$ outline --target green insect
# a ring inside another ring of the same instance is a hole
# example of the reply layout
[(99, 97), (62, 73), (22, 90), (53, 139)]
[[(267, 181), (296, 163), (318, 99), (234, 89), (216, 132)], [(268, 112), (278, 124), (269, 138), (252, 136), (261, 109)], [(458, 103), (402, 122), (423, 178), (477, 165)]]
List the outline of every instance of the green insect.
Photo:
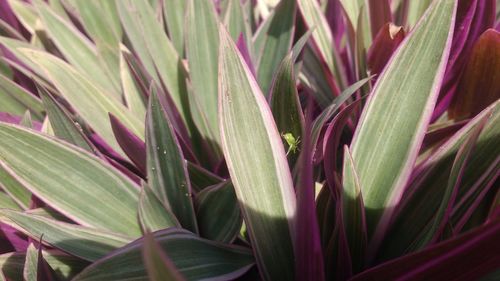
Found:
[(291, 152), (293, 152), (295, 154), (299, 147), (298, 147), (301, 141), (300, 140), (300, 136), (296, 138), (294, 136), (292, 133), (281, 133), (282, 136), (287, 143), (288, 145), (288, 150), (286, 154), (287, 155)]

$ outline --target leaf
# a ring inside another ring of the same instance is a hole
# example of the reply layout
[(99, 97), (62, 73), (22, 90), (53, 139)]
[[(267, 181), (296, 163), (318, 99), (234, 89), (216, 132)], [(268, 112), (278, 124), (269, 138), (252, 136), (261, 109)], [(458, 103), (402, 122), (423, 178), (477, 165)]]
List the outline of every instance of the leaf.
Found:
[(293, 36), (295, 29), (296, 5), (296, 0), (282, 0), (274, 10), (267, 30), (259, 49), (256, 49), (257, 61), (256, 65), (257, 71), (257, 79), (262, 90), (267, 95), (268, 95), (272, 82), (273, 77), (281, 62), (289, 52), (292, 46)]
[[(365, 106), (351, 145), (352, 156), (360, 181), (367, 218), (368, 235), (372, 236), (378, 224), (376, 239), (380, 239), (385, 231), (394, 206), (399, 202), (404, 187), (407, 182), (431, 117), (433, 107), (436, 101), (450, 46), (456, 0), (438, 1), (393, 56), (391, 61), (377, 82)], [(375, 241), (371, 247), (378, 247)]]
[(342, 199), (341, 204), (344, 227), (352, 261), (353, 271), (356, 272), (360, 272), (363, 268), (366, 248), (367, 246), (367, 235), (365, 213), (360, 183), (351, 154), (347, 146), (344, 146), (344, 161)]
[(381, 278), (387, 280), (479, 280), (479, 278), (498, 269), (500, 265), (498, 258), (498, 237), (500, 234), (500, 222), (498, 218), (489, 223), (479, 227), (463, 235), (429, 247), (422, 251), (393, 260), (367, 270), (351, 279), (352, 281), (371, 280), (377, 280)]
[(388, 22), (393, 22), (392, 18), (391, 9), (391, 5), (390, 1), (386, 0), (379, 1), (377, 0), (369, 0), (366, 8), (368, 9), (369, 15), (371, 32), (372, 38), (375, 38), (380, 29)]
[[(25, 185), (34, 194), (52, 207), (80, 224), (113, 231), (134, 236), (139, 235), (140, 231), (136, 218), (136, 210), (138, 202), (138, 187), (114, 169), (103, 163), (98, 159), (84, 151), (60, 141), (11, 125), (0, 123), (0, 164), (10, 174)], [(89, 204), (99, 208), (88, 208)]]
[(147, 71), (154, 79), (158, 85), (165, 85), (184, 121), (189, 125), (189, 107), (186, 84), (186, 72), (177, 52), (173, 45), (164, 32), (163, 27), (156, 19), (153, 8), (145, 0), (115, 0), (116, 4), (124, 30), (131, 43), (132, 47)]
[(73, 66), (79, 71), (87, 76), (94, 83), (100, 88), (104, 89), (105, 93), (109, 93), (111, 98), (119, 99), (121, 95), (120, 87), (118, 77), (110, 71), (105, 71), (103, 64), (99, 61), (95, 47), (90, 40), (85, 37), (73, 26), (50, 9), (46, 4), (35, 0), (34, 5), (39, 15), (41, 20), (51, 39), (69, 62)]
[(120, 247), (133, 240), (131, 238), (92, 228), (58, 221), (38, 216), (15, 211), (5, 210), (0, 210), (0, 217), (13, 227), (35, 239), (39, 240), (43, 236), (44, 242), (77, 257), (90, 261), (94, 261), (102, 257), (111, 251)]
[(12, 199), (9, 195), (2, 191), (0, 191), (0, 208), (10, 209), (15, 210), (21, 210), (20, 206)]
[[(312, 34), (313, 40), (320, 56), (321, 60), (325, 62), (330, 72), (333, 76), (337, 84), (341, 89), (345, 88), (347, 83), (342, 63), (338, 51), (333, 43), (332, 34), (327, 22), (317, 2), (313, 0), (298, 0), (298, 5), (306, 25), (310, 28), (314, 27)], [(354, 0), (349, 2), (354, 2)]]
[(224, 18), (224, 23), (232, 37), (236, 41), (241, 36), (247, 44), (245, 45), (249, 51), (250, 56), (253, 57), (254, 52), (252, 36), (251, 19), (248, 18), (248, 13), (246, 13), (243, 6), (248, 4), (244, 3), (243, 5), (242, 2), (238, 0), (228, 0), (227, 5), (226, 12)]
[(132, 54), (127, 50), (125, 46), (121, 45), (120, 48), (121, 52), (120, 57), (120, 74), (123, 92), (125, 101), (128, 109), (132, 112), (142, 120), (145, 118), (146, 110), (146, 98), (141, 90), (140, 83), (134, 76), (128, 64), (126, 57), (130, 57)]
[(28, 209), (30, 204), (31, 198), (31, 194), (25, 186), (17, 179), (10, 174), (9, 174), (7, 170), (0, 165), (0, 188), (6, 192), (22, 209)]
[(184, 47), (185, 39), (184, 41), (185, 27), (185, 23), (186, 7), (187, 1), (183, 0), (165, 0), (163, 7), (163, 13), (169, 36), (174, 46), (178, 53), (182, 56), (184, 53)]
[[(474, 168), (466, 169), (462, 177), (461, 184), (457, 195), (455, 212), (460, 208), (468, 208), (481, 191), (487, 190), (488, 186), (483, 180), (497, 174), (498, 160), (500, 149), (495, 141), (500, 135), (500, 102), (497, 101), (469, 122), (443, 144), (426, 160), (415, 168), (407, 190), (412, 192), (405, 195), (396, 213), (391, 227), (383, 243), (384, 247), (380, 249), (377, 260), (384, 260), (402, 255), (407, 252), (408, 246), (419, 237), (425, 227), (437, 212), (445, 191), (456, 154), (460, 147), (468, 138), (481, 119), (491, 113), (491, 116), (480, 135), (473, 153), (470, 157), (467, 165)], [(469, 202), (464, 204), (464, 200)]]
[(94, 149), (90, 141), (82, 132), (80, 127), (72, 120), (69, 114), (54, 98), (43, 86), (38, 86), (38, 92), (41, 98), (49, 119), (50, 123), (55, 135), (59, 138), (86, 150), (91, 153), (94, 153)]
[[(292, 54), (290, 53), (284, 59), (278, 69), (270, 91), (270, 105), (277, 128), (281, 135), (290, 134), (298, 140), (302, 136), (302, 132), (304, 124), (304, 119), (296, 85), (296, 81), (293, 67)], [(292, 153), (290, 156), (290, 166), (294, 166), (298, 154)]]
[(191, 183), (192, 189), (197, 192), (202, 191), (206, 187), (218, 184), (225, 180), (200, 166), (190, 162), (188, 162), (187, 165), (189, 176)]
[(303, 146), (299, 161), (300, 172), (299, 175), (299, 185), (296, 189), (297, 197), (297, 203), (294, 240), (295, 252), (296, 259), (295, 262), (296, 280), (325, 280), (323, 253), (321, 245), (321, 240), (315, 205), (315, 197), (313, 167), (313, 152), (311, 140), (312, 111), (313, 107), (312, 102), (310, 98), (306, 111)]
[[(52, 251), (43, 251), (44, 258), (51, 267), (55, 270), (57, 277), (63, 280), (71, 279), (75, 274), (79, 272), (85, 267), (87, 263), (63, 253), (51, 250)], [(23, 270), (26, 257), (25, 253), (17, 252), (15, 253), (8, 253), (0, 255), (0, 269), (8, 280), (23, 280)]]
[(33, 34), (35, 30), (36, 21), (38, 20), (38, 16), (33, 6), (29, 3), (19, 0), (9, 0), (7, 1), (15, 14), (17, 19), (26, 29), (29, 33)]
[(424, 13), (432, 3), (432, 0), (424, 0), (420, 1), (411, 1), (415, 3), (409, 3), (409, 5), (407, 9), (408, 12), (407, 17), (407, 24), (411, 27), (415, 26), (420, 18), (424, 15)]
[(204, 139), (207, 139), (213, 150), (218, 157), (221, 154), (220, 149), (220, 144), (219, 129), (217, 119), (217, 99), (218, 87), (217, 83), (218, 51), (219, 46), (218, 29), (219, 20), (212, 1), (208, 0), (188, 0), (187, 5), (186, 28), (186, 55), (188, 60), (191, 80), (194, 94), (193, 98), (201, 117), (194, 119)]
[(219, 69), (219, 120), (224, 154), (251, 240), (259, 269), (265, 280), (283, 279), (292, 281), (294, 264), (291, 233), (295, 212), (295, 198), (293, 185), (284, 150), (279, 133), (274, 125), (272, 114), (262, 93), (243, 59), (237, 50), (228, 33), (221, 26), (220, 31)]
[(38, 251), (32, 243), (30, 243), (27, 249), (26, 253), (26, 257), (23, 274), (24, 280), (29, 281), (37, 281), (38, 263)]
[(140, 197), (138, 213), (141, 225), (144, 232), (149, 231), (155, 231), (163, 229), (170, 227), (180, 227), (179, 223), (176, 218), (162, 203), (148, 186), (144, 184), (142, 188)]
[(242, 221), (240, 209), (232, 183), (228, 181), (221, 182), (223, 183), (208, 187), (199, 192), (195, 198), (195, 203), (199, 227), (201, 236), (208, 239), (227, 243), (231, 243), (236, 237), (242, 225)]
[[(171, 228), (154, 233), (154, 238), (158, 243), (163, 251), (167, 252), (169, 257), (180, 272), (187, 280), (230, 280), (235, 279), (247, 271), (253, 264), (253, 259), (250, 252), (247, 249), (236, 246), (231, 246), (214, 242), (200, 238), (185, 230)], [(112, 253), (88, 267), (73, 279), (76, 281), (99, 280), (143, 280), (147, 279), (147, 273), (142, 260), (141, 250), (144, 244), (144, 239), (139, 239)]]
[(89, 80), (83, 75), (61, 60), (47, 53), (23, 49), (22, 52), (41, 67), (54, 84), (61, 94), (71, 105), (75, 110), (99, 135), (103, 137), (110, 146), (117, 151), (121, 151), (114, 137), (111, 126), (108, 120), (108, 113), (112, 113), (124, 124), (137, 135), (142, 138), (144, 134), (144, 126), (141, 121), (131, 115), (129, 111), (115, 99), (109, 97), (102, 89), (98, 88)]
[(454, 159), (447, 185), (440, 204), (432, 220), (426, 229), (422, 231), (422, 236), (412, 248), (422, 249), (430, 243), (435, 242), (443, 232), (445, 227), (449, 220), (451, 211), (456, 199), (463, 175), (468, 164), (468, 160), (484, 126), (490, 116), (486, 115), (479, 122), (471, 132), (467, 139), (463, 143), (458, 150)]
[(479, 38), (472, 49), (470, 58), (466, 65), (457, 87), (454, 97), (449, 109), (449, 116), (454, 119), (461, 119), (476, 115), (486, 107), (500, 98), (500, 33), (492, 29), (487, 29)]
[(387, 23), (379, 31), (374, 39), (372, 46), (369, 48), (367, 56), (367, 64), (371, 74), (380, 74), (383, 70), (389, 61), (394, 52), (401, 43), (406, 36), (405, 31), (403, 27), (399, 27), (391, 23)]
[(168, 207), (177, 218), (183, 227), (196, 233), (198, 232), (195, 213), (191, 196), (191, 186), (187, 169), (182, 152), (172, 126), (165, 113), (154, 90), (151, 94), (146, 123), (146, 138), (147, 160), (148, 182), (153, 192), (163, 204)]
[(161, 249), (159, 244), (155, 241), (152, 234), (149, 233), (145, 235), (144, 241), (143, 252), (143, 257), (144, 263), (148, 272), (149, 280), (154, 281), (181, 281), (185, 279), (178, 270), (169, 258), (165, 254)]
[(20, 115), (26, 111), (26, 110), (30, 110), (36, 120), (41, 120), (43, 117), (43, 107), (41, 104), (40, 100), (20, 86), (12, 81), (11, 79), (3, 75), (0, 75), (0, 98), (2, 102), (0, 105), (0, 111), (10, 113), (16, 115)]
[(109, 117), (110, 121), (116, 140), (122, 149), (128, 157), (135, 165), (143, 176), (147, 174), (146, 167), (146, 147), (145, 142), (132, 132), (117, 119), (114, 115), (110, 114)]

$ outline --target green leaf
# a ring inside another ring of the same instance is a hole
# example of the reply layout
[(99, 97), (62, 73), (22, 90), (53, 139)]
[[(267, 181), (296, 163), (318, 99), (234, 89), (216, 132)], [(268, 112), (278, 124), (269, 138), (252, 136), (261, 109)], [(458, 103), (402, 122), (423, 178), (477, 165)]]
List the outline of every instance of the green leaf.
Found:
[(29, 110), (27, 110), (20, 121), (19, 124), (21, 126), (32, 129), (33, 127), (32, 119)]
[(58, 221), (31, 214), (7, 210), (0, 210), (0, 216), (2, 220), (23, 233), (33, 238), (38, 240), (43, 236), (43, 242), (73, 255), (89, 261), (93, 261), (102, 257), (111, 251), (120, 247), (133, 240), (132, 238), (126, 237), (116, 234), (91, 228)]
[(126, 56), (130, 56), (132, 55), (128, 49), (122, 45), (120, 47), (121, 54), (120, 55), (120, 75), (123, 89), (124, 99), (128, 109), (136, 116), (141, 120), (145, 119), (146, 111), (146, 97), (142, 94), (140, 86), (140, 82), (135, 79), (127, 61)]
[[(291, 134), (299, 142), (302, 135), (304, 123), (304, 118), (297, 90), (292, 54), (290, 52), (282, 62), (278, 69), (271, 89), (270, 102), (271, 109), (278, 130), (283, 137), (287, 134)], [(290, 165), (292, 168), (299, 154), (295, 151), (289, 151), (293, 154), (289, 153), (290, 161)], [(284, 142), (285, 145), (290, 145), (285, 142)]]
[(147, 185), (143, 185), (140, 197), (138, 213), (140, 222), (143, 230), (154, 231), (164, 229), (170, 227), (179, 227), (180, 225), (175, 216), (168, 210)]
[(291, 234), (295, 213), (295, 195), (291, 176), (281, 138), (275, 126), (271, 111), (257, 83), (237, 49), (228, 33), (221, 26), (220, 33), (219, 70), (219, 93), (221, 134), (224, 154), (250, 237), (260, 271), (266, 280), (293, 280), (294, 272), (294, 259)]
[(34, 247), (33, 243), (30, 243), (26, 251), (26, 258), (24, 266), (23, 275), (25, 281), (37, 281), (38, 265), (38, 250)]
[(433, 218), (426, 229), (422, 231), (422, 235), (415, 243), (411, 245), (410, 250), (420, 250), (427, 246), (429, 243), (436, 242), (439, 237), (442, 233), (449, 220), (451, 211), (456, 199), (459, 187), (465, 170), (472, 151), (486, 122), (490, 116), (486, 115), (479, 122), (472, 130), (470, 134), (457, 151), (450, 173), (444, 195), (439, 206)]
[(47, 90), (43, 87), (39, 85), (38, 91), (41, 98), (49, 119), (50, 120), (50, 124), (54, 132), (54, 135), (58, 137), (59, 139), (64, 140), (81, 148), (82, 148), (91, 153), (94, 153), (94, 149), (89, 141), (83, 134), (81, 130), (71, 118), (68, 112), (61, 106), (57, 102)]
[(254, 54), (252, 40), (252, 33), (250, 20), (244, 10), (243, 5), (240, 0), (229, 0), (227, 5), (226, 12), (224, 16), (224, 24), (228, 27), (228, 31), (235, 42), (236, 42), (242, 33), (248, 48), (250, 54), (253, 55)]
[(219, 46), (218, 29), (218, 17), (211, 0), (187, 0), (186, 32), (186, 53), (189, 65), (191, 80), (194, 94), (193, 96), (194, 102), (198, 108), (199, 116), (194, 114), (194, 119), (204, 139), (208, 140), (217, 156), (221, 155), (220, 148), (220, 144), (219, 129), (217, 119), (217, 112), (218, 108), (217, 99), (218, 87), (217, 83), (218, 71), (218, 50)]
[(116, 117), (134, 133), (142, 139), (144, 135), (144, 123), (130, 113), (127, 108), (115, 99), (106, 94), (105, 91), (95, 85), (84, 75), (63, 61), (47, 53), (43, 52), (28, 50), (22, 50), (24, 54), (30, 57), (32, 61), (42, 67), (61, 94), (71, 105), (80, 116), (113, 148), (118, 152), (122, 151), (115, 139), (109, 120), (109, 112)]
[(35, 0), (35, 6), (45, 27), (51, 39), (69, 62), (73, 66), (82, 73), (89, 77), (91, 81), (110, 94), (112, 98), (120, 99), (121, 95), (121, 90), (117, 75), (113, 75), (113, 71), (106, 71), (104, 65), (98, 58), (95, 45), (89, 40), (67, 21), (58, 15), (45, 4)]
[(191, 183), (192, 189), (197, 192), (199, 192), (205, 188), (209, 186), (215, 185), (220, 183), (225, 180), (198, 165), (188, 162), (187, 165), (189, 176)]
[(329, 70), (339, 86), (342, 90), (347, 84), (341, 60), (332, 38), (331, 31), (325, 17), (321, 11), (318, 3), (314, 0), (298, 0), (298, 5), (307, 26), (314, 29), (312, 33), (312, 37), (318, 49), (322, 61), (326, 62)]
[(21, 183), (4, 168), (0, 164), (0, 188), (4, 190), (22, 209), (28, 209), (30, 205), (31, 199), (31, 194), (25, 186)]
[(291, 49), (295, 27), (296, 4), (296, 0), (283, 0), (275, 9), (272, 16), (267, 20), (270, 20), (269, 26), (260, 44), (260, 48), (255, 50), (256, 52), (257, 62), (256, 66), (257, 70), (257, 79), (262, 90), (267, 96), (276, 70), (282, 61)]
[(219, 184), (203, 189), (196, 197), (195, 203), (200, 231), (201, 236), (208, 239), (227, 243), (231, 243), (236, 237), (241, 227), (242, 221), (240, 209), (232, 183), (230, 181), (226, 181)]
[(382, 237), (395, 205), (399, 202), (403, 189), (408, 180), (433, 110), (439, 91), (450, 48), (455, 10), (455, 1), (451, 0), (436, 1), (431, 11), (395, 53), (387, 67), (378, 80), (363, 111), (351, 145), (352, 155), (361, 184), (364, 203), (367, 213), (368, 233), (372, 235), (383, 213), (384, 217), (377, 231), (377, 236)]
[(144, 241), (143, 252), (143, 257), (144, 263), (146, 267), (150, 281), (181, 281), (185, 280), (178, 270), (169, 258), (165, 254), (161, 249), (159, 244), (155, 241), (152, 235), (149, 233), (145, 235)]
[(43, 107), (41, 104), (40, 100), (20, 86), (12, 81), (11, 79), (3, 75), (0, 75), (0, 100), (2, 101), (0, 104), (0, 111), (10, 113), (14, 115), (22, 115), (26, 110), (30, 110), (36, 120), (41, 120), (43, 117)]
[(367, 238), (365, 216), (365, 212), (359, 179), (355, 167), (351, 154), (347, 146), (344, 146), (344, 160), (343, 183), (341, 206), (346, 238), (348, 242), (353, 269), (354, 272), (360, 272), (363, 267), (367, 242)]
[(148, 182), (153, 192), (164, 205), (168, 207), (177, 218), (183, 227), (196, 233), (198, 231), (195, 213), (191, 196), (191, 187), (185, 161), (179, 144), (172, 126), (165, 113), (158, 99), (156, 91), (152, 91), (146, 121), (146, 135)]
[(468, 160), (468, 167), (463, 174), (452, 216), (452, 222), (455, 223), (460, 210), (464, 208), (468, 209), (481, 192), (487, 188), (489, 179), (494, 178), (498, 171), (500, 150), (496, 140), (500, 137), (500, 102), (497, 101), (470, 121), (443, 144), (427, 159), (417, 167), (407, 189), (413, 191), (411, 195), (405, 196), (395, 217), (391, 227), (378, 254), (378, 260), (384, 260), (407, 253), (409, 245), (419, 238), (422, 232), (435, 215), (443, 199), (450, 175), (454, 160), (459, 149), (466, 141), (475, 128), (484, 117), (491, 113), (490, 117), (477, 141), (474, 151)]
[[(58, 251), (43, 251), (43, 257), (55, 271), (57, 276), (61, 280), (69, 280), (77, 273), (81, 271), (87, 264), (86, 262), (82, 262), (81, 259), (75, 258)], [(15, 253), (8, 253), (0, 255), (0, 271), (4, 273), (5, 277), (11, 280), (23, 280), (23, 269), (25, 264), (26, 254), (24, 253), (19, 252)]]
[(408, 10), (407, 19), (407, 23), (406, 23), (410, 28), (414, 26), (423, 15), (428, 8), (431, 4), (433, 0), (422, 0), (420, 1), (410, 1), (407, 8)]
[(172, 98), (184, 121), (189, 124), (190, 119), (188, 98), (186, 84), (186, 71), (175, 48), (164, 32), (163, 28), (160, 23), (156, 20), (155, 13), (151, 6), (144, 0), (116, 0), (116, 4), (123, 27), (128, 37), (135, 52), (148, 72), (154, 78), (158, 86), (164, 84)]
[(29, 3), (24, 1), (18, 0), (8, 0), (9, 4), (17, 18), (26, 29), (29, 33), (33, 34), (35, 30), (36, 23), (39, 18), (36, 11), (33, 6)]
[[(0, 164), (5, 169), (38, 197), (49, 205), (80, 224), (108, 230), (132, 236), (140, 235), (140, 229), (136, 219), (138, 202), (139, 189), (135, 184), (114, 169), (88, 153), (64, 142), (50, 138), (16, 126), (0, 123)], [(99, 206), (94, 208), (88, 206)]]
[(169, 36), (174, 46), (178, 53), (182, 56), (184, 53), (184, 45), (185, 41), (184, 38), (185, 18), (187, 1), (183, 0), (164, 0), (163, 10), (164, 20), (165, 20)]
[(7, 194), (4, 192), (0, 191), (0, 208), (10, 209), (15, 210), (21, 210), (20, 206)]
[[(200, 238), (189, 232), (184, 230), (172, 229), (167, 229), (154, 234), (154, 238), (159, 244), (162, 250), (167, 253), (174, 264), (184, 276), (188, 280), (233, 280), (248, 270), (253, 264), (253, 258), (250, 251), (244, 248), (222, 244)], [(144, 239), (139, 239), (118, 250), (88, 267), (77, 276), (73, 281), (107, 280), (111, 281), (116, 280), (147, 280), (147, 273), (144, 265), (142, 262), (141, 250), (144, 244)]]

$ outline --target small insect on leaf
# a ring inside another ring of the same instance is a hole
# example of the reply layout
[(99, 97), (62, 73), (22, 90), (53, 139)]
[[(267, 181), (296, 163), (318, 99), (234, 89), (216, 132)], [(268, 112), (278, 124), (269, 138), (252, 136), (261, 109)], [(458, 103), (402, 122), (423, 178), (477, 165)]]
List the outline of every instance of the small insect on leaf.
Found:
[(291, 152), (293, 152), (295, 154), (299, 147), (298, 146), (300, 143), (300, 136), (296, 138), (294, 137), (292, 133), (282, 133), (282, 136), (287, 143), (288, 145), (288, 149), (286, 155), (287, 155)]

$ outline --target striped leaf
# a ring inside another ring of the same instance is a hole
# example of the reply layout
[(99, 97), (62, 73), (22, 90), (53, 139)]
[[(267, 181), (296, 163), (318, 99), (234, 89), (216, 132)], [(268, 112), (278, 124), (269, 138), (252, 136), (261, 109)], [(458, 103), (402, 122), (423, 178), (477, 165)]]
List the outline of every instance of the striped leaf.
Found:
[(30, 243), (26, 251), (26, 258), (24, 266), (23, 274), (24, 280), (29, 281), (37, 281), (37, 277), (38, 267), (37, 269), (38, 261), (38, 251), (32, 243)]
[(152, 235), (149, 233), (145, 235), (144, 241), (143, 252), (143, 257), (144, 263), (146, 267), (150, 281), (181, 281), (185, 280), (178, 270), (169, 258), (165, 254), (161, 249), (160, 245), (155, 241)]
[(193, 96), (194, 102), (197, 106), (201, 116), (195, 115), (194, 119), (204, 138), (209, 139), (213, 150), (218, 155), (220, 155), (220, 144), (219, 129), (217, 119), (217, 99), (218, 87), (217, 83), (218, 51), (219, 47), (218, 28), (219, 23), (217, 14), (211, 0), (187, 0), (186, 33), (186, 53), (189, 65), (190, 75), (194, 94)]
[(394, 55), (375, 85), (364, 109), (351, 145), (352, 156), (358, 172), (365, 207), (367, 211), (368, 233), (372, 235), (383, 213), (385, 214), (382, 222), (379, 226), (377, 235), (381, 237), (385, 231), (387, 222), (391, 215), (394, 206), (399, 202), (404, 187), (408, 180), (432, 113), (439, 91), (451, 43), (456, 0), (435, 1), (434, 6)]
[(163, 204), (148, 186), (144, 184), (142, 188), (140, 197), (138, 213), (139, 218), (143, 231), (155, 231), (163, 229), (170, 227), (180, 227), (179, 223), (176, 218)]
[[(47, 262), (56, 272), (56, 276), (62, 280), (70, 279), (84, 268), (88, 264), (80, 259), (72, 257), (59, 251), (55, 251), (43, 251), (44, 258)], [(0, 272), (2, 272), (8, 280), (23, 280), (23, 273), (26, 257), (25, 253), (18, 252), (14, 253), (8, 253), (0, 255)]]
[[(248, 270), (253, 264), (253, 258), (250, 251), (244, 248), (222, 244), (203, 239), (185, 230), (181, 230), (172, 228), (154, 233), (154, 238), (169, 257), (180, 272), (187, 280), (234, 280)], [(74, 281), (107, 280), (111, 281), (116, 280), (147, 280), (147, 274), (145, 266), (142, 262), (141, 250), (144, 244), (144, 239), (139, 239), (127, 245), (92, 264), (75, 277)]]
[(95, 85), (84, 75), (63, 61), (47, 53), (23, 49), (22, 52), (34, 62), (40, 66), (49, 77), (61, 94), (95, 131), (113, 148), (117, 151), (121, 150), (114, 137), (112, 129), (109, 120), (108, 114), (111, 113), (115, 116), (138, 136), (142, 138), (144, 135), (144, 125), (140, 120), (131, 114), (126, 107), (121, 104), (118, 100), (111, 98), (100, 88)]
[(0, 75), (0, 100), (3, 100), (0, 104), (0, 112), (7, 112), (16, 115), (22, 115), (26, 110), (30, 110), (36, 120), (41, 120), (43, 117), (43, 107), (39, 99), (14, 82), (9, 78), (3, 75)]
[(200, 230), (200, 235), (208, 239), (228, 243), (232, 242), (236, 237), (241, 227), (242, 222), (240, 209), (232, 183), (230, 181), (226, 181), (219, 184), (205, 188), (197, 194), (195, 202), (198, 222)]
[[(140, 235), (140, 229), (136, 218), (139, 190), (137, 186), (117, 171), (90, 154), (66, 143), (15, 126), (1, 123), (0, 128), (0, 165), (38, 197), (63, 214), (80, 224), (108, 230), (133, 236)], [(87, 206), (99, 206), (91, 209)]]
[(148, 183), (154, 193), (163, 204), (165, 204), (177, 218), (183, 227), (196, 233), (198, 231), (195, 213), (191, 196), (191, 186), (184, 157), (172, 126), (165, 113), (158, 99), (156, 92), (152, 91), (150, 98), (146, 123), (146, 136)]
[(185, 41), (184, 38), (185, 18), (187, 1), (183, 0), (165, 0), (163, 7), (163, 13), (169, 36), (174, 46), (178, 53), (182, 56), (184, 53), (184, 45)]
[(111, 251), (124, 245), (133, 239), (109, 232), (97, 230), (92, 228), (76, 225), (25, 213), (7, 210), (0, 210), (0, 217), (15, 228), (33, 238), (39, 240), (43, 235), (43, 242), (77, 257), (90, 261), (96, 260), (102, 257)]
[(292, 181), (280, 135), (275, 126), (271, 111), (258, 85), (227, 31), (221, 28), (220, 33), (219, 70), (219, 93), (221, 134), (224, 154), (251, 240), (260, 272), (266, 280), (293, 280), (294, 258), (291, 235), (295, 212), (295, 195)]

